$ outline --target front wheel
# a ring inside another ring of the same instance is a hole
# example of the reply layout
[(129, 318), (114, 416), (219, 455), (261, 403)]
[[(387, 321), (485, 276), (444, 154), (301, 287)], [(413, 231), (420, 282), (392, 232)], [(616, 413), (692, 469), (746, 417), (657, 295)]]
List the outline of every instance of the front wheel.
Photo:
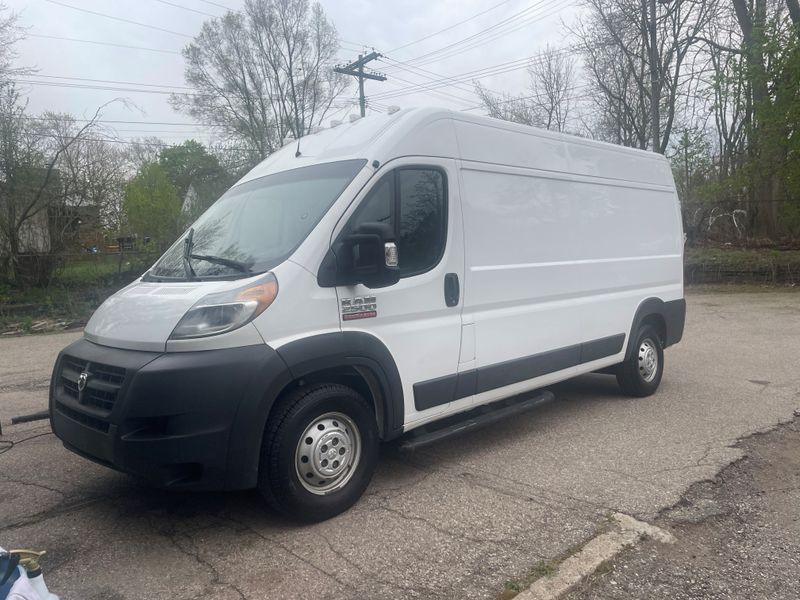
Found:
[(354, 390), (343, 385), (321, 384), (297, 389), (282, 399), (268, 422), (262, 449), (259, 489), (274, 508), (291, 517), (307, 521), (321, 521), (332, 517), (350, 508), (359, 498), (369, 484), (377, 462), (379, 441), (374, 412), (366, 400)]
[(633, 339), (634, 347), (630, 357), (620, 365), (617, 371), (617, 381), (624, 394), (637, 397), (644, 397), (653, 394), (659, 386), (662, 377), (664, 365), (664, 358), (663, 349), (657, 332), (651, 325), (644, 325), (638, 329), (637, 336)]

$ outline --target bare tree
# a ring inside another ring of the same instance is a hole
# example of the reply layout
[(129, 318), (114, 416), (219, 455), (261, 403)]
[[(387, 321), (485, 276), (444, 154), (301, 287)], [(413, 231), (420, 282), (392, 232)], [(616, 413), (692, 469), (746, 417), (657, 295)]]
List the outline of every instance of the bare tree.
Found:
[(125, 152), (125, 159), (131, 174), (132, 175), (139, 171), (144, 165), (158, 161), (159, 154), (162, 149), (170, 145), (156, 136), (148, 136), (141, 138), (137, 138), (131, 141)]
[(334, 73), (331, 67), (338, 48), (336, 31), (318, 3), (312, 4), (307, 0), (246, 0), (242, 13), (229, 12), (224, 16), (204, 23), (201, 33), (183, 51), (186, 62), (185, 78), (197, 93), (172, 95), (172, 105), (206, 123), (217, 125), (231, 138), (256, 150), (262, 158), (279, 148), (286, 137), (302, 137), (322, 121), (336, 98), (348, 84), (347, 78)]
[(539, 120), (532, 104), (524, 94), (517, 96), (513, 96), (509, 94), (495, 95), (490, 92), (481, 85), (480, 82), (475, 82), (475, 90), (480, 99), (484, 109), (488, 115), (494, 118), (526, 125), (539, 126)]
[(574, 60), (564, 52), (552, 49), (548, 46), (546, 50), (532, 58), (528, 68), (530, 81), (529, 90), (518, 96), (505, 94), (498, 96), (491, 93), (478, 82), (475, 83), (475, 90), (488, 114), (495, 118), (562, 132), (567, 130), (571, 113), (575, 104), (574, 85)]
[(16, 13), (9, 12), (5, 3), (0, 2), (0, 81), (5, 83), (11, 77), (32, 72), (30, 68), (24, 67), (14, 66), (14, 62), (17, 56), (16, 48), (16, 44), (23, 36), (23, 32), (18, 23), (18, 17)]
[(571, 32), (578, 41), (578, 50), (583, 56), (584, 67), (591, 93), (589, 105), (595, 109), (590, 129), (594, 137), (622, 145), (643, 148), (647, 147), (649, 118), (647, 98), (644, 92), (645, 76), (643, 60), (632, 61), (625, 58), (617, 48), (619, 42), (637, 48), (640, 58), (642, 53), (641, 36), (633, 33), (611, 14), (605, 19), (600, 18), (594, 13), (590, 12), (578, 19)]
[(574, 60), (564, 51), (553, 50), (548, 44), (545, 50), (533, 59), (529, 68), (532, 95), (531, 100), (546, 129), (562, 132), (567, 130), (572, 109), (574, 108)]
[(732, 176), (742, 165), (746, 142), (749, 104), (748, 97), (748, 84), (741, 54), (738, 49), (741, 45), (741, 36), (737, 35), (730, 18), (730, 10), (726, 16), (721, 10), (708, 36), (706, 52), (713, 70), (711, 84), (702, 91), (709, 100), (709, 108), (714, 120), (718, 158), (718, 181), (722, 182)]
[[(654, 151), (665, 153), (670, 144), (678, 108), (678, 100), (685, 89), (686, 80), (694, 75), (686, 70), (692, 63), (690, 55), (698, 50), (697, 37), (712, 17), (718, 0), (674, 0), (670, 2), (659, 2), (655, 24), (656, 47), (652, 49), (651, 20), (643, 0), (584, 0), (586, 13), (571, 30), (577, 40), (577, 45), (584, 58), (590, 81), (602, 98), (601, 114), (619, 117), (618, 130), (627, 130), (635, 134), (638, 148), (653, 147), (653, 137), (659, 138)], [(658, 135), (651, 137), (653, 101), (659, 104)], [(651, 68), (657, 75), (654, 86), (651, 78)]]
[(78, 198), (74, 189), (76, 181), (70, 173), (78, 173), (75, 161), (81, 145), (100, 129), (99, 122), (106, 104), (101, 106), (85, 124), (78, 125), (73, 119), (47, 113), (40, 119), (28, 119), (25, 105), (13, 85), (0, 86), (0, 211), (0, 247), (3, 251), (7, 271), (13, 280), (18, 273), (20, 256), (25, 252), (50, 252), (53, 240), (49, 230), (51, 213), (64, 206), (68, 198)]

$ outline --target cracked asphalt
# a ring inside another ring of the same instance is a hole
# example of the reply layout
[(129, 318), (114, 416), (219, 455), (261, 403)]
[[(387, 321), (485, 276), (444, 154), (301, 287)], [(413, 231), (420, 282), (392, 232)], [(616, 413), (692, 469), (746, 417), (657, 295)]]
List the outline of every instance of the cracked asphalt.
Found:
[(660, 515), (655, 524), (672, 532), (677, 542), (668, 545), (649, 539), (626, 550), (580, 584), (567, 598), (571, 600), (629, 600), (643, 598), (669, 598), (673, 600), (750, 600), (754, 598), (766, 600), (796, 600), (800, 594), (800, 475), (800, 417), (767, 433), (746, 438), (739, 446), (746, 452), (746, 458), (727, 467), (714, 480), (695, 483), (678, 504)]
[(614, 510), (650, 522), (679, 499), (693, 483), (711, 478), (744, 453), (737, 439), (789, 421), (800, 406), (800, 294), (795, 292), (717, 293), (689, 291), (686, 334), (681, 344), (666, 351), (666, 372), (659, 392), (651, 398), (634, 400), (620, 396), (613, 377), (592, 374), (554, 387), (558, 401), (515, 419), (408, 454), (387, 446), (373, 484), (353, 510), (324, 523), (304, 527), (286, 522), (266, 508), (256, 493), (182, 494), (158, 491), (71, 454), (50, 433), (46, 422), (10, 426), (11, 416), (45, 409), (50, 370), (57, 352), (80, 333), (0, 339), (0, 419), (5, 435), (0, 438), (0, 546), (47, 549), (44, 565), (48, 586), (65, 600), (300, 598), (359, 599), (422, 598), (496, 598), (506, 582), (521, 577), (538, 561), (550, 559), (591, 538)]

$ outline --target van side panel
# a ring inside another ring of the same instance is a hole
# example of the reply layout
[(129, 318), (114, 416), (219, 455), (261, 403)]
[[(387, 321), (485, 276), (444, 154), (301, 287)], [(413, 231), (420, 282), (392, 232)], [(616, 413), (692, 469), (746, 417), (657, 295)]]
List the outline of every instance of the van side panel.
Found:
[[(465, 313), (475, 321), (478, 402), (484, 402), (552, 382), (551, 374), (558, 373), (560, 379), (622, 361), (634, 313), (643, 300), (652, 296), (666, 301), (682, 298), (682, 235), (674, 190), (670, 187), (541, 170), (464, 162), (462, 172), (466, 258)], [(519, 382), (526, 372), (535, 379), (520, 387)], [(501, 373), (508, 373), (505, 379), (492, 376), (502, 364)], [(625, 157), (635, 172), (638, 159)], [(500, 387), (505, 381), (514, 388)]]
[(672, 188), (674, 184), (669, 164), (659, 155), (605, 143), (588, 140), (501, 121), (484, 119), (477, 122), (468, 121), (457, 112), (454, 121), (462, 160), (564, 173), (653, 185), (660, 185)]

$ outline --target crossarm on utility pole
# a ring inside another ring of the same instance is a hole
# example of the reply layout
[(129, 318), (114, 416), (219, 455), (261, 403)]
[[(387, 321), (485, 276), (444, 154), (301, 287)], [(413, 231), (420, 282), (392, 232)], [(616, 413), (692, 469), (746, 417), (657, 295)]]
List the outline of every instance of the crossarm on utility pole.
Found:
[(364, 118), (366, 110), (366, 102), (364, 90), (364, 80), (368, 79), (379, 81), (385, 81), (387, 78), (382, 74), (374, 72), (364, 72), (364, 66), (368, 63), (381, 57), (382, 55), (374, 51), (366, 55), (359, 55), (358, 59), (346, 65), (337, 65), (334, 69), (335, 72), (355, 77), (359, 80), (360, 115)]

